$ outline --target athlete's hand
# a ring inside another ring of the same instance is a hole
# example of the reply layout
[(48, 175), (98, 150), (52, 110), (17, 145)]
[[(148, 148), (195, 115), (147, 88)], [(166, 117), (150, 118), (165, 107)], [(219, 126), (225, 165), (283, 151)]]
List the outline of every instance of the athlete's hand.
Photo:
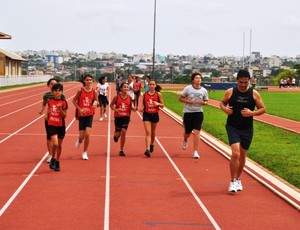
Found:
[(233, 107), (228, 105), (225, 107), (224, 107), (223, 111), (228, 115), (232, 115), (233, 111)]
[(253, 116), (253, 111), (249, 110), (251, 109), (245, 108), (241, 111), (241, 115), (244, 117), (249, 117)]

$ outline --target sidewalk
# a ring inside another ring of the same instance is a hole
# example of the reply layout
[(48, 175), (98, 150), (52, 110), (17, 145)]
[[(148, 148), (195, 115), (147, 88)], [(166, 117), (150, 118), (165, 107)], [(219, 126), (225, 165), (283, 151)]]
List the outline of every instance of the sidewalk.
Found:
[[(286, 130), (296, 133), (300, 134), (300, 122), (295, 121), (280, 117), (272, 115), (266, 114), (265, 114), (258, 116), (254, 117), (255, 120), (269, 124)], [(210, 99), (209, 100), (209, 105), (219, 108), (219, 106), (220, 102), (216, 100)]]

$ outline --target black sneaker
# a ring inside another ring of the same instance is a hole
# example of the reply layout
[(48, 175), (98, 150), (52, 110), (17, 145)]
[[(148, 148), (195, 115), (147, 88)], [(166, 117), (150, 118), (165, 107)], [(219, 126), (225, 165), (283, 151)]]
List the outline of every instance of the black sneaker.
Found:
[(148, 157), (152, 156), (151, 155), (150, 151), (148, 150), (146, 150), (144, 154)]
[(126, 156), (123, 150), (120, 150), (119, 155), (120, 156)]
[(56, 160), (57, 159), (51, 158), (51, 160), (49, 166), (50, 169), (54, 169), (55, 168)]
[(150, 152), (151, 154), (154, 150), (154, 145), (152, 143), (150, 146)]
[(60, 166), (59, 161), (57, 161), (55, 162), (54, 171), (60, 171)]
[(115, 135), (113, 138), (114, 142), (118, 142), (118, 139)]

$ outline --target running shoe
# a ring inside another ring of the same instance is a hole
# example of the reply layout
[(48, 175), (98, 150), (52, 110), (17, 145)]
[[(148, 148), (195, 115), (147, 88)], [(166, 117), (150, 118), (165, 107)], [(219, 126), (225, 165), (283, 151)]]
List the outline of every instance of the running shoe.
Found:
[(82, 155), (82, 159), (84, 160), (88, 160), (89, 159), (87, 153), (88, 152), (83, 152)]
[(53, 156), (49, 155), (46, 161), (48, 163), (50, 163), (52, 158), (52, 157)]
[(75, 148), (79, 149), (80, 147), (81, 142), (78, 140), (80, 139), (78, 139), (75, 144)]
[(185, 150), (187, 149), (188, 145), (187, 141), (183, 140), (182, 145), (182, 149)]
[(148, 150), (146, 150), (144, 154), (148, 157), (152, 156), (151, 155), (150, 151)]
[(103, 117), (102, 116), (99, 120), (101, 123), (103, 121)]
[(193, 156), (194, 159), (199, 159), (200, 157), (197, 151), (194, 151)]
[(229, 192), (233, 192), (236, 193), (237, 191), (236, 184), (237, 184), (236, 180), (232, 181), (231, 180), (228, 190)]
[(56, 160), (57, 159), (52, 158), (50, 162), (49, 167), (50, 169), (54, 169), (55, 168)]
[(113, 138), (114, 142), (118, 142), (118, 137), (116, 137), (115, 134)]
[(237, 179), (236, 183), (236, 187), (237, 191), (242, 191), (243, 189), (242, 182), (241, 184), (241, 179)]
[(154, 150), (154, 145), (152, 144), (150, 144), (150, 152), (151, 154)]
[(55, 161), (54, 170), (55, 171), (60, 171), (60, 165), (59, 161)]
[(105, 112), (104, 114), (104, 118), (107, 118), (107, 114)]
[(120, 156), (126, 156), (123, 150), (120, 150), (119, 155)]

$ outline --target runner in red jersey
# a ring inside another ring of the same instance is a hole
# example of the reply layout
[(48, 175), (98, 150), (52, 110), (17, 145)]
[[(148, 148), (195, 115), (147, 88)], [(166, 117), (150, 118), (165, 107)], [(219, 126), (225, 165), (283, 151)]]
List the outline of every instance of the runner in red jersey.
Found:
[(92, 88), (93, 80), (93, 76), (89, 74), (85, 74), (82, 79), (83, 87), (78, 90), (77, 93), (73, 99), (73, 103), (78, 111), (79, 123), (79, 137), (75, 144), (75, 148), (79, 148), (84, 139), (84, 145), (82, 155), (82, 160), (89, 160), (87, 153), (88, 148), (90, 140), (90, 136), (92, 129), (93, 115), (94, 117), (95, 109), (99, 104), (98, 100), (97, 91)]
[[(52, 93), (52, 86), (57, 83), (59, 82), (59, 80), (55, 78), (50, 78), (47, 83), (47, 86), (49, 89), (50, 90), (43, 95), (43, 99), (40, 111), (39, 112), (39, 113), (41, 116), (43, 112), (47, 105), (47, 103), (49, 99), (54, 97)], [(51, 159), (51, 154), (52, 144), (51, 137), (47, 135), (46, 137), (47, 141), (46, 143), (47, 145), (48, 154), (47, 163), (50, 163)], [(47, 120), (46, 119), (45, 122), (45, 128), (47, 134), (48, 124)], [(65, 97), (62, 93), (61, 98), (61, 99), (65, 99)]]
[(47, 112), (45, 116), (45, 120), (47, 120), (48, 127), (47, 130), (47, 135), (51, 137), (52, 146), (51, 153), (51, 159), (49, 167), (56, 171), (60, 171), (60, 164), (59, 162), (61, 154), (62, 148), (62, 144), (65, 134), (66, 130), (65, 123), (65, 118), (67, 114), (68, 105), (66, 100), (61, 98), (63, 90), (63, 84), (57, 83), (52, 86), (52, 93), (54, 97), (49, 99), (47, 103), (48, 107)]
[(161, 87), (155, 84), (157, 83), (153, 80), (150, 80), (148, 86), (149, 84), (149, 90), (146, 92), (141, 96), (140, 111), (143, 112), (143, 118), (144, 126), (146, 134), (145, 143), (146, 141), (146, 150), (144, 154), (148, 157), (150, 157), (152, 152), (154, 151), (154, 144), (156, 133), (156, 128), (157, 124), (159, 121), (159, 115), (158, 113), (160, 109), (164, 107), (164, 104), (162, 96), (160, 92)]
[(125, 142), (126, 138), (126, 131), (127, 131), (130, 120), (131, 110), (137, 111), (135, 110), (137, 109), (132, 106), (132, 101), (131, 97), (127, 94), (129, 87), (127, 83), (122, 83), (120, 86), (120, 93), (116, 96), (115, 96), (110, 104), (110, 108), (115, 111), (114, 112), (115, 122), (114, 120), (115, 126), (114, 140), (116, 143), (121, 136), (119, 156), (125, 156), (124, 149)]

